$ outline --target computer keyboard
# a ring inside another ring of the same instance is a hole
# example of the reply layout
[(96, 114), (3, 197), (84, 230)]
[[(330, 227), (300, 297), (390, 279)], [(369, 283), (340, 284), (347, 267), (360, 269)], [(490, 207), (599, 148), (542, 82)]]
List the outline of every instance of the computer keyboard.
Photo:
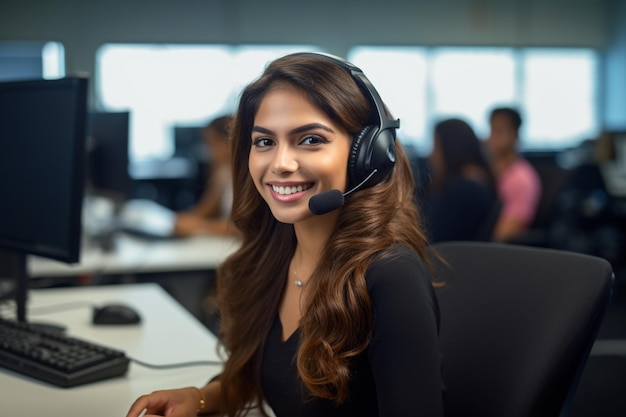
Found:
[(66, 388), (123, 375), (127, 372), (129, 361), (124, 352), (99, 345), (95, 343), (82, 340), (60, 333), (40, 329), (30, 324), (0, 319), (0, 366), (16, 372), (57, 386)]

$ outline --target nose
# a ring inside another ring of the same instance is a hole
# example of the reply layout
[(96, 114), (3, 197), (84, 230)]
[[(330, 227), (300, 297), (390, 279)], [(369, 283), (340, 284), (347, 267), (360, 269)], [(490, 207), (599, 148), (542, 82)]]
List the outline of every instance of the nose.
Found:
[(284, 143), (278, 145), (275, 151), (274, 158), (272, 162), (272, 172), (278, 175), (282, 175), (294, 172), (298, 169), (299, 164), (298, 164), (295, 152), (289, 145)]

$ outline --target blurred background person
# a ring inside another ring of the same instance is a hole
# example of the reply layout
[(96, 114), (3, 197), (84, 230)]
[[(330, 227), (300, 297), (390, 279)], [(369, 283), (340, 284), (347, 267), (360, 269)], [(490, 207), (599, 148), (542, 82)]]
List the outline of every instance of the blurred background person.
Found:
[(493, 240), (500, 241), (509, 241), (521, 236), (530, 225), (535, 217), (541, 194), (541, 184), (539, 176), (533, 167), (518, 151), (519, 141), (519, 129), (522, 123), (521, 116), (517, 110), (509, 107), (500, 107), (492, 110), (490, 116), (490, 134), (486, 142), (491, 160), (491, 165), (496, 177), (498, 194), (499, 198), (502, 202), (502, 208), (493, 233)]
[(613, 132), (604, 132), (598, 137), (584, 141), (578, 147), (563, 155), (563, 161), (571, 165), (569, 176), (555, 199), (553, 216), (549, 229), (549, 246), (554, 248), (584, 253), (601, 257), (609, 261), (616, 268), (626, 260), (626, 221), (620, 209), (620, 197), (613, 194), (609, 185), (611, 172), (610, 167), (619, 162), (616, 153)]
[(438, 122), (434, 129), (434, 140), (432, 152), (428, 159), (431, 170), (431, 182), (428, 190), (425, 211), (431, 242), (457, 240), (490, 240), (492, 231), (500, 206), (497, 196), (495, 180), (481, 147), (481, 143), (468, 123), (459, 119), (449, 119)]
[(197, 234), (236, 234), (236, 230), (229, 220), (232, 203), (232, 180), (229, 139), (229, 131), (232, 120), (232, 115), (225, 115), (212, 120), (201, 132), (208, 154), (208, 158), (210, 167), (204, 191), (197, 203), (190, 209), (176, 213), (174, 233), (179, 236), (185, 236)]

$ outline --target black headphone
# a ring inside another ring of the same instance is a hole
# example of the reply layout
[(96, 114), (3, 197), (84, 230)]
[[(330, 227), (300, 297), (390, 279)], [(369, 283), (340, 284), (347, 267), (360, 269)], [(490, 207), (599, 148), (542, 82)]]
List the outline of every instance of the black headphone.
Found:
[(361, 69), (357, 67), (348, 61), (336, 56), (324, 53), (310, 52), (298, 52), (290, 56), (307, 56), (320, 58), (340, 66), (350, 73), (361, 91), (370, 103), (372, 110), (372, 117), (377, 119), (378, 123), (374, 125), (369, 125), (364, 128), (354, 137), (348, 161), (348, 192), (343, 195), (350, 194), (358, 189), (370, 187), (384, 180), (391, 172), (396, 160), (395, 142), (396, 138), (396, 130), (399, 126), (399, 119), (390, 119), (385, 112), (384, 105), (378, 93)]

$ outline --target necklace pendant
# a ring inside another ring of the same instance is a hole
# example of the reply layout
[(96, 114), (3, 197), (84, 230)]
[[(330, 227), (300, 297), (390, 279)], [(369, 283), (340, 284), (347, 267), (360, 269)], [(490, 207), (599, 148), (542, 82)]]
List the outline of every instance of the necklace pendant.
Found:
[(296, 279), (294, 282), (296, 286), (302, 288), (303, 286), (303, 282), (299, 280)]

